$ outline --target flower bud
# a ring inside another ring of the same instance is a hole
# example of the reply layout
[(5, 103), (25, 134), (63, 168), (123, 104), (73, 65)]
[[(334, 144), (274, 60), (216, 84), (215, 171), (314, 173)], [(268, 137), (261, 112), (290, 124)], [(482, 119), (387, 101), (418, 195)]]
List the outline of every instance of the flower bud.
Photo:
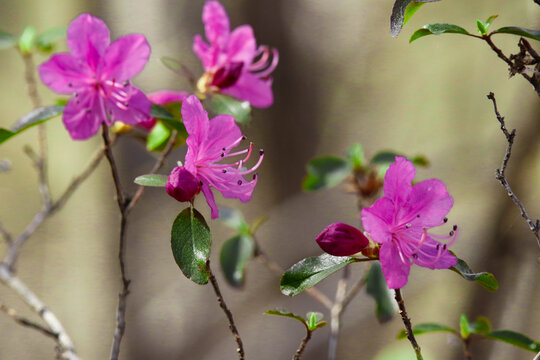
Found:
[(166, 186), (166, 190), (168, 194), (180, 202), (184, 202), (192, 200), (199, 192), (200, 186), (198, 181), (193, 174), (192, 174), (184, 167), (179, 166), (173, 169), (168, 178)]
[(369, 241), (361, 231), (349, 225), (342, 223), (333, 223), (325, 228), (317, 237), (316, 241), (318, 244), (326, 253), (337, 256), (347, 256), (355, 254), (361, 251), (369, 245)]

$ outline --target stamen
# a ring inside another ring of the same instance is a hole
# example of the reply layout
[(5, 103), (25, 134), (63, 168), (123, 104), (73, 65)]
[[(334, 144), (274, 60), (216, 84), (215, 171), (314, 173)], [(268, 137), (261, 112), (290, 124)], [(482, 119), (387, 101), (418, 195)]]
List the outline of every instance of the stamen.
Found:
[[(250, 169), (239, 173), (239, 175), (245, 175), (254, 172), (260, 165), (261, 164), (264, 157), (264, 151), (262, 150), (260, 150), (260, 156), (258, 162)], [(242, 162), (241, 160), (240, 162)]]
[(404, 226), (408, 229), (411, 228), (412, 225), (409, 223)]
[(419, 214), (417, 214), (417, 218), (420, 218), (422, 216)]
[(447, 223), (448, 219), (446, 216), (443, 220), (444, 223)]
[(242, 180), (238, 180), (237, 184), (240, 185), (242, 185)]

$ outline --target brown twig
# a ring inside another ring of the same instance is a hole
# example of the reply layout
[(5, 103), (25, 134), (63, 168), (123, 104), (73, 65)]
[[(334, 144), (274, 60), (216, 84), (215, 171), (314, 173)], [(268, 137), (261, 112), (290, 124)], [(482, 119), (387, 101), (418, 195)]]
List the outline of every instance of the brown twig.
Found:
[(11, 233), (7, 230), (1, 222), (0, 223), (0, 234), (5, 241), (8, 245), (9, 247), (13, 242)]
[(472, 360), (472, 354), (470, 350), (470, 347), (471, 339), (469, 336), (467, 339), (463, 339), (460, 337), (462, 340), (464, 347), (464, 356), (466, 360)]
[(500, 114), (498, 110), (495, 96), (491, 91), (487, 96), (493, 103), (495, 115), (501, 126), (500, 127), (507, 141), (506, 151), (500, 168), (495, 170), (495, 176), (496, 178), (506, 190), (508, 195), (520, 210), (522, 216), (528, 224), (531, 231), (533, 233), (537, 240), (538, 245), (540, 246), (540, 238), (539, 234), (540, 228), (540, 220), (534, 221), (528, 214), (524, 205), (515, 194), (507, 181), (505, 172), (510, 158), (516, 132), (516, 128), (509, 132), (506, 127), (505, 120)]
[(217, 298), (218, 303), (221, 308), (225, 314), (227, 318), (229, 323), (229, 327), (234, 337), (237, 344), (237, 351), (239, 360), (244, 360), (245, 357), (242, 340), (234, 322), (233, 316), (226, 304), (221, 293), (216, 279), (210, 268), (210, 260), (207, 260), (206, 265), (209, 274), (209, 278)]
[(399, 312), (401, 316), (406, 329), (407, 337), (411, 344), (416, 354), (417, 360), (423, 360), (421, 353), (421, 349), (416, 340), (413, 333), (412, 328), (411, 322), (407, 314), (404, 301), (402, 297), (400, 289), (395, 289), (395, 299), (399, 307)]
[(312, 336), (312, 331), (308, 330), (310, 329), (306, 327), (306, 331), (307, 330), (305, 338), (303, 338), (293, 358), (293, 360), (300, 360), (303, 353), (306, 347)]
[(328, 353), (328, 360), (335, 360), (337, 352), (337, 346), (341, 324), (341, 317), (343, 309), (343, 303), (345, 299), (347, 286), (347, 281), (350, 276), (350, 271), (349, 267), (345, 267), (343, 270), (341, 279), (338, 281), (336, 293), (334, 302), (330, 312), (331, 317), (330, 324), (331, 329), (330, 331)]

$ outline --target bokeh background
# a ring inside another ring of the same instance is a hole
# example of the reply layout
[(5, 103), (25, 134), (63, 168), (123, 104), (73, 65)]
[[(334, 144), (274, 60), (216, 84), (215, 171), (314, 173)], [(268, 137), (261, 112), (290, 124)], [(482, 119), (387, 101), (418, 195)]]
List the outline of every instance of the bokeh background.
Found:
[[(254, 111), (252, 124), (244, 131), (266, 154), (252, 202), (245, 204), (218, 199), (219, 203), (240, 208), (250, 222), (263, 215), (270, 217), (258, 234), (264, 250), (284, 268), (305, 257), (321, 254), (313, 239), (329, 223), (338, 221), (360, 225), (354, 197), (339, 188), (307, 194), (300, 190), (306, 162), (315, 155), (343, 155), (352, 143), (361, 142), (368, 156), (387, 148), (410, 155), (425, 154), (431, 161), (431, 167), (418, 170), (417, 179), (442, 178), (456, 202), (449, 219), (462, 229), (453, 249), (475, 269), (495, 273), (501, 289), (492, 294), (448, 271), (430, 271), (415, 267), (403, 292), (413, 323), (436, 322), (457, 327), (460, 314), (489, 316), (495, 328), (513, 329), (540, 340), (539, 248), (521, 217), (493, 175), (502, 158), (506, 144), (486, 95), (493, 90), (510, 127), (519, 129), (508, 174), (510, 182), (532, 215), (540, 216), (540, 100), (522, 77), (508, 78), (507, 66), (481, 41), (455, 35), (427, 37), (409, 45), (408, 39), (415, 29), (428, 22), (451, 22), (475, 31), (475, 19), (500, 14), (493, 27), (516, 25), (531, 28), (540, 28), (540, 7), (531, 0), (448, 0), (422, 7), (396, 40), (388, 34), (392, 0), (223, 0), (234, 27), (246, 23), (253, 25), (258, 42), (278, 47), (281, 61), (274, 75), (275, 104), (270, 109)], [(25, 245), (18, 263), (18, 276), (36, 292), (65, 325), (83, 359), (106, 359), (109, 355), (120, 283), (117, 254), (119, 220), (109, 168), (104, 161), (59, 214), (47, 221)], [(183, 206), (158, 189), (148, 189), (129, 220), (127, 260), (128, 274), (132, 281), (127, 313), (127, 330), (122, 346), (121, 359), (236, 359), (235, 344), (210, 286), (198, 286), (183, 277), (170, 252), (170, 225)], [(203, 32), (201, 0), (125, 0), (105, 1), (1, 0), (0, 5), (0, 29), (19, 34), (27, 24), (36, 26), (38, 31), (67, 24), (82, 11), (104, 18), (114, 38), (135, 31), (146, 35), (152, 47), (152, 59), (134, 82), (147, 92), (164, 88), (189, 89), (189, 84), (159, 63), (162, 55), (177, 58), (200, 75), (202, 68), (191, 49), (193, 35)], [(290, 359), (305, 332), (295, 321), (261, 315), (268, 309), (283, 308), (302, 314), (326, 309), (305, 294), (290, 299), (279, 292), (279, 279), (257, 261), (250, 262), (244, 290), (228, 288), (217, 268), (220, 245), (233, 233), (217, 221), (209, 221), (213, 236), (212, 260), (223, 293), (234, 314), (250, 360)], [(337, 359), (415, 359), (408, 342), (395, 340), (402, 324), (398, 317), (383, 326), (375, 321), (373, 300), (361, 291), (344, 315)], [(13, 170), (0, 174), (0, 219), (13, 233), (20, 233), (40, 206), (36, 173), (21, 148), (26, 145), (38, 147), (35, 128), (1, 146), (0, 159), (10, 159)], [(50, 177), (53, 194), (59, 194), (100, 145), (100, 136), (84, 142), (72, 142), (58, 117), (47, 125), (50, 143)], [(23, 64), (14, 50), (0, 52), (0, 126), (8, 127), (32, 108), (25, 89)], [(0, 359), (53, 359), (54, 342), (38, 333), (19, 326), (0, 313)], [(133, 191), (133, 177), (148, 172), (155, 159), (134, 139), (121, 139), (115, 149), (123, 182)], [(427, 359), (463, 359), (460, 343), (443, 333), (418, 337)], [(511, 346), (485, 341), (473, 345), (474, 359), (532, 359), (534, 354)], [(304, 359), (326, 359), (329, 327), (317, 332), (305, 352)], [(39, 322), (39, 318), (4, 286), (0, 286), (0, 302)], [(498, 35), (494, 39), (506, 53), (517, 52), (517, 36)], [(321, 282), (320, 289), (333, 298), (338, 275)], [(163, 172), (169, 171), (186, 153), (181, 147), (170, 157)], [(57, 96), (42, 85), (39, 89), (45, 103), (53, 103)], [(202, 197), (195, 204), (209, 220), (209, 212)], [(352, 267), (352, 278), (361, 274), (361, 266)], [(0, 255), (6, 246), (0, 241)]]

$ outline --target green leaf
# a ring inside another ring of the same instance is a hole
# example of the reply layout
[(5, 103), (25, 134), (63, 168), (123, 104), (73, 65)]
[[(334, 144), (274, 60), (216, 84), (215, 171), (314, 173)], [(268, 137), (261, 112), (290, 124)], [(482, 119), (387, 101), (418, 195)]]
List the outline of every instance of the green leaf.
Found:
[(0, 127), (0, 144), (4, 142), (10, 138), (22, 132), (31, 127), (46, 121), (55, 117), (63, 112), (64, 108), (63, 106), (56, 105), (52, 106), (48, 106), (35, 109), (21, 117), (17, 122), (13, 125), (11, 131)]
[(219, 219), (226, 225), (230, 227), (235, 230), (239, 231), (240, 233), (249, 234), (249, 226), (245, 220), (241, 212), (235, 209), (219, 206)]
[(396, 37), (400, 32), (402, 28), (410, 18), (424, 3), (440, 1), (441, 0), (396, 0), (393, 7), (390, 22), (391, 33), (392, 37)]
[(32, 51), (34, 46), (36, 35), (36, 31), (34, 27), (32, 26), (27, 26), (23, 31), (19, 39), (19, 47), (22, 53), (25, 54), (30, 54)]
[(414, 33), (411, 37), (409, 41), (411, 43), (416, 40), (422, 37), (429, 35), (438, 35), (448, 33), (464, 34), (466, 35), (470, 34), (465, 29), (456, 25), (441, 23), (434, 23), (425, 25)]
[(313, 286), (319, 282), (347, 265), (356, 261), (354, 258), (348, 257), (339, 257), (326, 254), (315, 257), (310, 257), (302, 260), (294, 265), (285, 272), (281, 279), (280, 287), (281, 291), (284, 295), (291, 296), (297, 295), (306, 289)]
[(9, 48), (13, 47), (16, 43), (17, 41), (15, 36), (9, 33), (0, 30), (0, 50)]
[(499, 16), (497, 15), (493, 15), (491, 16), (485, 21), (486, 29), (488, 29), (491, 24), (492, 24), (493, 20), (497, 18)]
[(304, 179), (302, 186), (303, 190), (308, 191), (313, 191), (325, 188), (333, 187), (343, 181), (351, 172), (351, 166), (349, 162), (343, 159), (332, 156), (325, 156), (323, 157), (315, 158), (309, 161), (307, 165), (307, 175)]
[(306, 330), (311, 332), (323, 327), (328, 323), (325, 321), (319, 321), (322, 317), (321, 313), (314, 312), (308, 313), (308, 320), (301, 316), (285, 310), (269, 310), (264, 314), (269, 315), (280, 316), (295, 319), (302, 323), (306, 328)]
[(185, 140), (188, 136), (187, 132), (183, 123), (182, 123), (180, 118), (174, 116), (167, 108), (152, 103), (151, 107), (150, 116), (161, 121), (172, 129), (177, 131)]
[(148, 135), (146, 147), (148, 151), (162, 151), (166, 146), (170, 138), (171, 134), (171, 130), (161, 122), (159, 120), (154, 126)]
[(470, 269), (468, 265), (463, 259), (457, 258), (457, 264), (449, 269), (461, 275), (465, 279), (471, 281), (475, 281), (477, 282), (486, 289), (490, 291), (496, 291), (498, 288), (498, 282), (493, 274), (487, 272), (475, 273)]
[(415, 156), (411, 159), (410, 160), (415, 166), (426, 167), (430, 165), (430, 163), (426, 156), (420, 155), (416, 155), (418, 156)]
[(363, 168), (366, 163), (364, 152), (362, 146), (358, 143), (354, 143), (349, 149), (348, 154), (348, 158), (352, 165), (353, 169), (359, 169)]
[[(413, 327), (413, 335), (421, 335), (426, 333), (439, 332), (444, 332), (457, 333), (454, 329), (444, 325), (433, 323), (422, 323)], [(407, 332), (403, 328), (398, 334), (397, 338), (401, 340), (407, 338)]]
[(487, 337), (496, 340), (508, 343), (515, 346), (528, 350), (532, 352), (540, 352), (540, 342), (535, 341), (531, 339), (527, 336), (523, 334), (509, 330), (495, 330), (486, 334)]
[(395, 157), (404, 155), (391, 151), (382, 151), (377, 153), (371, 158), (370, 163), (378, 167), (378, 173), (380, 177), (384, 177), (384, 176), (390, 165), (395, 162)]
[(375, 300), (376, 306), (375, 314), (379, 322), (383, 323), (391, 320), (395, 313), (395, 309), (391, 291), (389, 290), (385, 279), (382, 273), (380, 262), (376, 262), (372, 264), (366, 280), (367, 282), (366, 289), (367, 293)]
[(47, 53), (51, 52), (54, 48), (55, 42), (62, 38), (66, 37), (66, 29), (62, 27), (56, 27), (58, 28), (53, 28), (46, 31), (37, 36), (36, 43), (38, 50)]
[(469, 324), (469, 330), (471, 333), (484, 335), (491, 331), (491, 324), (488, 318), (487, 318), (483, 316), (478, 316), (475, 321)]
[(533, 30), (520, 27), (511, 26), (509, 27), (503, 27), (496, 30), (492, 32), (492, 34), (501, 33), (511, 34), (538, 40), (540, 41), (540, 31), (538, 30)]
[(301, 316), (285, 310), (269, 310), (265, 312), (266, 315), (270, 315), (286, 317), (295, 319), (299, 321), (308, 329), (308, 325), (305, 318)]
[(321, 321), (323, 317), (323, 314), (319, 312), (309, 312), (307, 315), (308, 320), (307, 323), (309, 331), (314, 331), (325, 326), (328, 323), (325, 321)]
[(208, 284), (209, 274), (206, 264), (210, 256), (211, 237), (210, 230), (203, 216), (194, 208), (188, 207), (178, 215), (173, 224), (171, 234), (171, 247), (176, 262), (183, 273), (187, 278), (198, 284)]
[(169, 57), (164, 56), (160, 58), (160, 59), (164, 66), (176, 73), (186, 78), (191, 82), (193, 83), (195, 82), (194, 77), (191, 71), (184, 65), (177, 60)]
[(211, 96), (210, 107), (218, 114), (228, 114), (234, 117), (236, 122), (243, 124), (249, 124), (251, 117), (251, 107), (249, 101), (240, 101), (228, 96), (220, 94), (215, 94)]
[(460, 317), (460, 334), (463, 339), (467, 339), (469, 336), (471, 332), (469, 328), (469, 322), (467, 317), (465, 316), (467, 315), (462, 314)]
[(481, 20), (477, 19), (476, 22), (478, 32), (482, 35), (486, 35), (487, 33), (487, 25), (482, 22)]
[(165, 187), (168, 180), (168, 176), (166, 175), (152, 174), (148, 174), (146, 175), (142, 175), (135, 178), (134, 182), (139, 185), (153, 187)]
[(220, 263), (225, 278), (229, 284), (235, 287), (241, 287), (244, 285), (245, 275), (245, 268), (247, 261), (253, 257), (255, 248), (254, 241), (251, 236), (244, 234), (240, 234), (229, 239), (222, 245), (220, 256)]

